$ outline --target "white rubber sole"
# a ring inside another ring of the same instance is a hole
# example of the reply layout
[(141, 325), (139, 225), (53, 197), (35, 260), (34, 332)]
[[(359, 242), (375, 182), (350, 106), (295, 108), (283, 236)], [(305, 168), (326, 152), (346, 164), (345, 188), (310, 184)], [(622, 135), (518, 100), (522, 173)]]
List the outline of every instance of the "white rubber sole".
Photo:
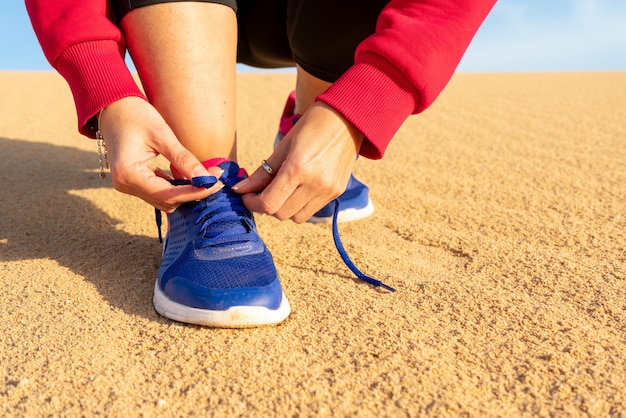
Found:
[[(372, 199), (368, 199), (368, 203), (366, 207), (358, 209), (351, 208), (340, 211), (338, 215), (338, 222), (341, 223), (359, 220), (369, 216), (373, 214), (374, 210), (374, 206), (371, 200)], [(311, 223), (322, 224), (328, 224), (332, 223), (332, 217), (318, 217), (312, 216), (307, 222)]]
[(218, 328), (238, 328), (255, 327), (267, 325), (274, 325), (280, 323), (286, 319), (290, 312), (290, 306), (288, 301), (283, 292), (281, 304), (277, 310), (272, 310), (265, 307), (253, 306), (236, 306), (223, 311), (214, 311), (195, 308), (186, 306), (175, 302), (171, 300), (161, 291), (155, 282), (155, 288), (153, 302), (155, 310), (162, 316), (180, 322)]

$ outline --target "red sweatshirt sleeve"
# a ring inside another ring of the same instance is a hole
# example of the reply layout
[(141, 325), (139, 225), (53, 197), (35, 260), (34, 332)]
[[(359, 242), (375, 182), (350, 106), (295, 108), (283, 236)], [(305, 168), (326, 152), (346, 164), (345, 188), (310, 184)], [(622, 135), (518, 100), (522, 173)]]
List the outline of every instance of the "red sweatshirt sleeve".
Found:
[(393, 136), (409, 115), (419, 113), (431, 105), (449, 81), (475, 33), (497, 0), (391, 0), (379, 17), (375, 33), (363, 41), (358, 47), (355, 54), (355, 64), (326, 91), (317, 98), (339, 111), (367, 137), (359, 153), (365, 157), (375, 159), (381, 158)]
[(145, 97), (134, 80), (124, 61), (126, 48), (124, 39), (120, 30), (112, 21), (113, 17), (107, 0), (85, 0), (78, 2), (71, 0), (25, 0), (26, 6), (32, 25), (47, 59), (50, 63), (65, 79), (69, 85), (76, 105), (79, 131), (89, 137), (95, 137), (95, 127), (92, 119), (102, 108), (119, 99), (129, 96)]

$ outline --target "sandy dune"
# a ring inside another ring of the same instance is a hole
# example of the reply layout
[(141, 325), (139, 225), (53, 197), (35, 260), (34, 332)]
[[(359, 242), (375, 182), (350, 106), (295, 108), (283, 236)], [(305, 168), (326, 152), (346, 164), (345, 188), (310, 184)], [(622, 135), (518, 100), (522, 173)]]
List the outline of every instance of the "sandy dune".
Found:
[[(98, 179), (96, 143), (78, 136), (71, 96), (63, 80), (54, 73), (0, 73), (0, 289), (0, 416), (403, 416), (623, 416), (626, 410), (626, 73), (458, 74), (431, 109), (407, 121), (381, 161), (358, 160), (356, 175), (370, 186), (377, 212), (371, 219), (341, 226), (342, 239), (355, 263), (365, 272), (397, 288), (396, 294), (380, 291), (354, 279), (337, 254), (328, 226), (295, 224), (257, 215), (258, 228), (273, 253), (294, 313), (279, 327), (242, 330), (218, 330), (180, 324), (157, 316), (150, 302), (161, 253), (151, 207), (111, 189), (110, 178)], [(284, 99), (295, 81), (292, 74), (239, 74), (239, 113), (240, 163), (253, 170), (269, 153)]]

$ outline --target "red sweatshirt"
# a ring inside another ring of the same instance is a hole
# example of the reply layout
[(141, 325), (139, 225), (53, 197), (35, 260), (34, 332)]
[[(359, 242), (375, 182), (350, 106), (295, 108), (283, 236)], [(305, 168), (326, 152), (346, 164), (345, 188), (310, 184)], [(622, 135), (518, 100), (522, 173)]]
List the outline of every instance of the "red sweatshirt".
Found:
[[(355, 64), (326, 91), (317, 98), (338, 110), (366, 136), (360, 154), (368, 158), (381, 158), (393, 136), (408, 116), (422, 111), (432, 104), (448, 82), (474, 35), (496, 0), (391, 0), (378, 19), (376, 31), (358, 46), (355, 56)], [(78, 3), (73, 0), (25, 0), (33, 27), (48, 61), (68, 82), (75, 100), (80, 133), (93, 138), (95, 134), (93, 118), (100, 110), (116, 100), (129, 96), (145, 97), (133, 79), (124, 61), (126, 48), (124, 38), (119, 28), (113, 23), (107, 0), (84, 0)]]

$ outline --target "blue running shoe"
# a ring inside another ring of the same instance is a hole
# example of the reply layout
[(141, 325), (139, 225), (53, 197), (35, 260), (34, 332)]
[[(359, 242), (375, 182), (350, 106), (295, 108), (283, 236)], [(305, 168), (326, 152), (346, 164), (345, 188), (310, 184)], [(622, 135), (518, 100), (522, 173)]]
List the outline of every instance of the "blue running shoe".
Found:
[[(338, 222), (347, 222), (362, 219), (371, 215), (374, 211), (374, 207), (369, 195), (369, 191), (368, 187), (358, 180), (351, 174), (346, 190), (336, 199), (339, 203), (340, 207), (337, 219)], [(275, 149), (278, 144), (296, 123), (302, 115), (294, 114), (295, 106), (295, 92), (292, 92), (289, 96), (285, 105), (279, 126), (279, 130), (275, 139), (274, 145)], [(307, 221), (311, 223), (332, 223), (335, 205), (331, 201)]]
[[(184, 204), (168, 216), (169, 227), (163, 250), (163, 257), (156, 282), (153, 302), (157, 312), (163, 316), (177, 321), (213, 327), (238, 328), (281, 323), (290, 314), (290, 306), (282, 290), (272, 256), (258, 234), (252, 214), (243, 204), (242, 197), (229, 188), (241, 180), (240, 169), (236, 163), (228, 161), (218, 165), (225, 171), (219, 179), (226, 185), (222, 190), (202, 200)], [(214, 176), (193, 178), (191, 182), (186, 180), (173, 180), (172, 184), (192, 184), (199, 187), (211, 187), (217, 180)], [(156, 210), (158, 224), (160, 227), (160, 211)]]
[[(340, 206), (337, 216), (337, 222), (347, 222), (362, 219), (371, 215), (374, 211), (374, 207), (369, 196), (369, 191), (368, 187), (351, 175), (346, 190), (336, 199)], [(332, 201), (311, 217), (307, 222), (314, 223), (332, 223), (335, 206)]]

